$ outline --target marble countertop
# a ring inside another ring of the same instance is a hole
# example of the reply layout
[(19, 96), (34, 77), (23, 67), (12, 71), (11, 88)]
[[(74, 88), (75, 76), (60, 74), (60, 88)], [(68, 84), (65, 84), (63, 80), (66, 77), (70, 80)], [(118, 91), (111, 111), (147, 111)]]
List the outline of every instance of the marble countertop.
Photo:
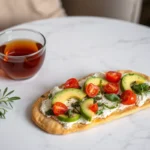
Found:
[(150, 75), (150, 29), (147, 27), (121, 21), (102, 18), (86, 17), (73, 17), (71, 18), (51, 19), (33, 22), (18, 26), (15, 28), (26, 28), (38, 30), (46, 36), (47, 42), (47, 49), (45, 61), (41, 69), (36, 76), (28, 80), (18, 81), (11, 80), (2, 75), (0, 79), (1, 89), (8, 87), (15, 90), (16, 95), (19, 95), (22, 99), (19, 101), (14, 103), (14, 109), (8, 112), (5, 120), (0, 120), (0, 150), (80, 150), (78, 149), (87, 150), (105, 150), (109, 149), (114, 150), (150, 150), (150, 110), (148, 109), (109, 123), (101, 125), (87, 131), (72, 134), (64, 136), (51, 135), (44, 132), (34, 125), (31, 120), (31, 107), (34, 101), (41, 95), (50, 89), (55, 85), (59, 85), (71, 77), (80, 78), (90, 73), (109, 70), (130, 69)]

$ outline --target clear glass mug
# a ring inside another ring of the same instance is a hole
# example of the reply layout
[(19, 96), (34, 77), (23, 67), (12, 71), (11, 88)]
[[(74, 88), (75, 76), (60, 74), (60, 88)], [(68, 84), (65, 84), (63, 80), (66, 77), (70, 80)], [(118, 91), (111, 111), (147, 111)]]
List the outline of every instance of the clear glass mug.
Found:
[(12, 29), (14, 30), (9, 30), (4, 32), (0, 34), (0, 69), (2, 69), (6, 74), (6, 75), (12, 79), (18, 80), (31, 78), (32, 77), (39, 71), (44, 61), (46, 50), (46, 40), (44, 36), (44, 35), (39, 32), (33, 30), (27, 29)]

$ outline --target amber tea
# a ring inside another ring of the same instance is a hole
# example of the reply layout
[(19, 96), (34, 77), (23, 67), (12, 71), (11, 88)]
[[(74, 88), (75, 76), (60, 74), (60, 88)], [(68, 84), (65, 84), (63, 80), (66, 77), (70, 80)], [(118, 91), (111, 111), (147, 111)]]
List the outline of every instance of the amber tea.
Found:
[(35, 74), (40, 68), (42, 66), (45, 55), (45, 51), (41, 51), (41, 48), (44, 46), (36, 41), (24, 39), (20, 39), (18, 40), (14, 40), (6, 43), (0, 46), (0, 53), (5, 54), (1, 56), (3, 56), (3, 59), (0, 59), (0, 64), (2, 69), (6, 72), (8, 76), (14, 79), (22, 79), (29, 78)]

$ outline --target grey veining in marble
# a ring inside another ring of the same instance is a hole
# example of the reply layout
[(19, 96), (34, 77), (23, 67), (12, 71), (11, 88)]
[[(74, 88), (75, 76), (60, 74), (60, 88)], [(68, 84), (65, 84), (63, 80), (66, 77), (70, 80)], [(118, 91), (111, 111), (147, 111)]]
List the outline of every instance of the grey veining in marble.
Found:
[(7, 120), (0, 120), (0, 150), (76, 150), (80, 149), (85, 150), (131, 150), (150, 150), (150, 110), (148, 109), (115, 121), (102, 125), (96, 127), (87, 131), (63, 136), (50, 135), (42, 131), (33, 124), (31, 120), (31, 106), (36, 99), (42, 94), (54, 86), (54, 85), (58, 85), (65, 81), (71, 77), (75, 77), (79, 78), (92, 72), (121, 69), (130, 69), (150, 75), (150, 29), (146, 27), (121, 21), (105, 19), (104, 18), (77, 17), (73, 18), (51, 19), (33, 22), (18, 26), (15, 28), (28, 28), (37, 30), (41, 32), (46, 36), (47, 42), (47, 51), (45, 61), (41, 69), (36, 76), (28, 80), (20, 81), (13, 81), (1, 75), (0, 81), (2, 90), (7, 86), (11, 89), (15, 89), (16, 95), (21, 96), (22, 100), (15, 103), (14, 108), (7, 113)]

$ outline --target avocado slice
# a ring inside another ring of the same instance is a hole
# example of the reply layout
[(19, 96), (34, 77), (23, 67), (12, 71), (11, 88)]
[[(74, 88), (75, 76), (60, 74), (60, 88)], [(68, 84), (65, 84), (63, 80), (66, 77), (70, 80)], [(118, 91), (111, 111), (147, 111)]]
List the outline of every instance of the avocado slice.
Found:
[(80, 108), (82, 116), (87, 120), (91, 121), (93, 116), (95, 116), (95, 113), (91, 110), (89, 108), (90, 105), (94, 104), (94, 99), (90, 98), (91, 99), (87, 99), (81, 103)]
[(82, 90), (73, 88), (67, 88), (69, 89), (65, 89), (55, 94), (55, 95), (52, 99), (52, 105), (57, 102), (60, 102), (65, 103), (65, 101), (70, 99), (71, 98), (75, 98), (79, 100), (82, 100), (86, 95)]
[(145, 78), (142, 76), (138, 74), (134, 73), (129, 73), (125, 75), (124, 75), (121, 80), (120, 84), (122, 91), (128, 90), (132, 90), (131, 87), (132, 83), (136, 82), (137, 83), (142, 83), (146, 82), (146, 78)]
[(85, 83), (85, 87), (89, 84), (91, 83), (95, 85), (100, 86), (100, 84), (105, 85), (108, 83), (105, 79), (98, 77), (91, 77), (87, 79)]
[(70, 117), (69, 117), (66, 115), (60, 115), (57, 117), (60, 121), (67, 122), (72, 122), (77, 121), (80, 117), (80, 115), (75, 113)]

